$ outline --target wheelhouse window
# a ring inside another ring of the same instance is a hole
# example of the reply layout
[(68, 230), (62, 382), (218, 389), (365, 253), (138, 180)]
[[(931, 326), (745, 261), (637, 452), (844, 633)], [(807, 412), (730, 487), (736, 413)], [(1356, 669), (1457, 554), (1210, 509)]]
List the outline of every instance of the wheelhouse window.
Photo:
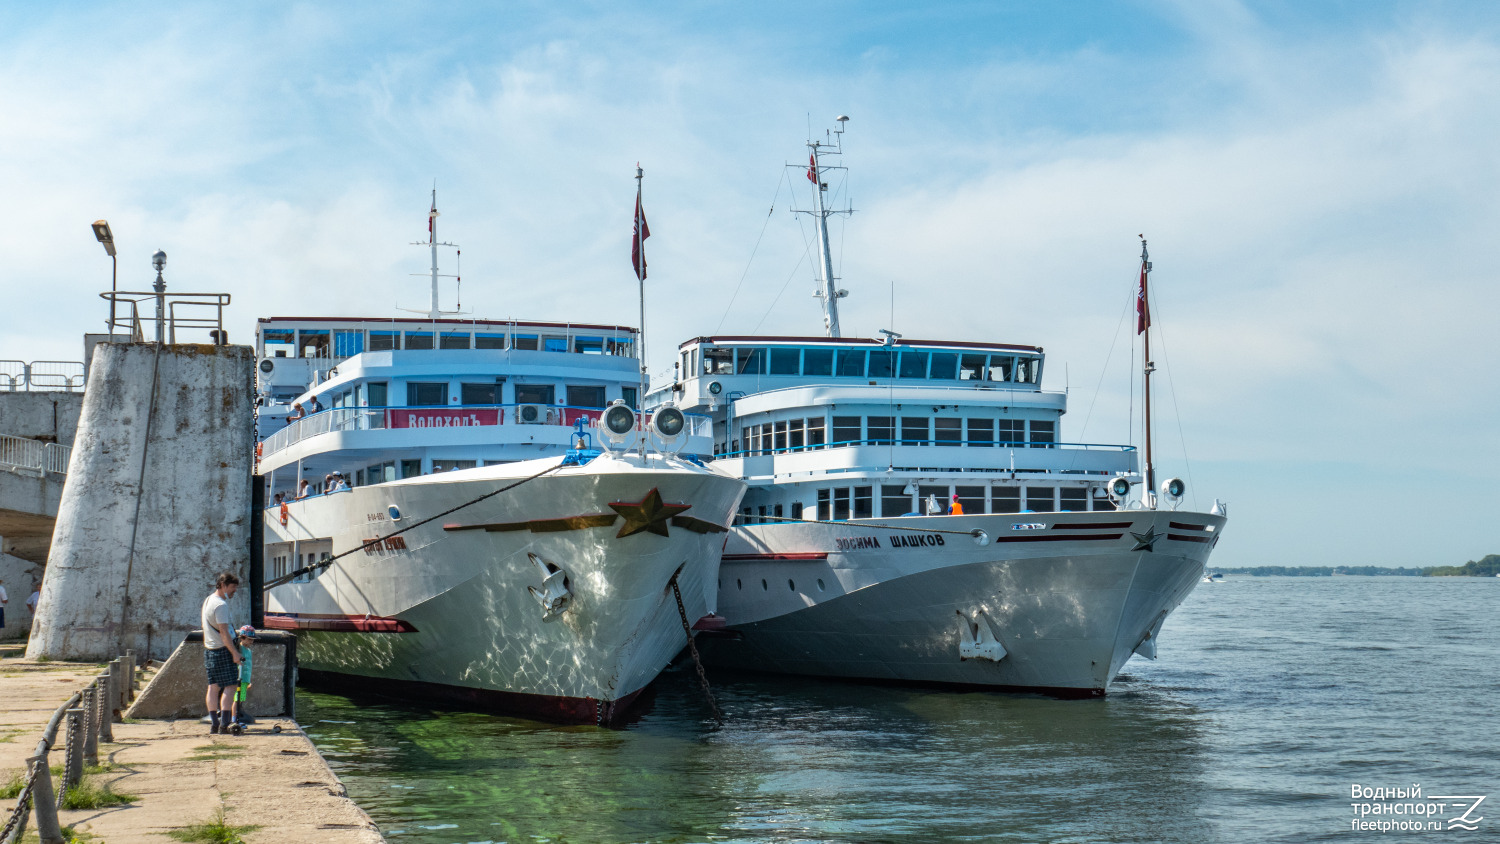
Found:
[(262, 332), (263, 354), (268, 357), (293, 357), (296, 351), (295, 331), (291, 329), (266, 329)]
[(465, 332), (442, 332), (440, 336), (440, 349), (461, 349), (468, 350), (471, 346), (471, 337), (469, 333)]
[(800, 360), (801, 350), (794, 348), (770, 348), (769, 353), (769, 375), (798, 375), (800, 371)]
[(963, 354), (960, 359), (959, 380), (964, 381), (980, 381), (985, 380), (987, 374), (986, 365), (986, 356), (982, 354)]
[(930, 373), (929, 378), (934, 379), (952, 380), (958, 378), (958, 355), (953, 353), (932, 353), (931, 358)]
[(602, 408), (606, 406), (605, 390), (604, 386), (589, 386), (567, 385), (566, 389), (567, 405), (572, 407), (587, 408)]
[(434, 348), (434, 336), (432, 332), (422, 332), (406, 331), (404, 337), (404, 348), (408, 350), (429, 350)]
[(351, 357), (362, 353), (364, 345), (364, 332), (357, 330), (339, 330), (334, 332), (334, 356), (339, 357)]
[(569, 348), (567, 338), (562, 336), (544, 336), (542, 350), (550, 352), (566, 353)]
[(330, 332), (326, 329), (301, 329), (298, 333), (299, 356), (305, 358), (325, 358), (330, 356)]
[(441, 406), (448, 404), (448, 382), (407, 382), (407, 406)]
[(369, 347), (371, 351), (378, 351), (393, 350), (398, 348), (399, 332), (395, 331), (377, 331), (371, 330), (369, 334)]
[(765, 374), (765, 350), (760, 348), (742, 348), (737, 350), (737, 373), (742, 374), (751, 374), (758, 375)]
[(870, 351), (868, 361), (868, 378), (890, 378), (894, 376), (896, 357), (896, 352), (881, 349)]
[(517, 404), (534, 404), (553, 405), (555, 401), (555, 386), (550, 384), (519, 384), (515, 387)]
[(711, 348), (704, 351), (704, 373), (710, 375), (729, 375), (734, 373), (734, 349)]
[(806, 349), (803, 354), (803, 374), (809, 376), (831, 376), (833, 372), (834, 351), (830, 349)]
[(460, 387), (460, 397), (462, 405), (494, 405), (499, 403), (499, 385), (492, 383), (463, 383)]
[(1054, 448), (1056, 431), (1056, 422), (1051, 420), (1031, 420), (1030, 425), (1030, 432), (1031, 448)]
[(838, 351), (837, 360), (837, 374), (841, 377), (865, 377), (866, 350), (857, 350), (845, 349)]
[(833, 442), (838, 445), (847, 445), (856, 444), (862, 439), (861, 424), (861, 416), (834, 416), (832, 420), (833, 429), (832, 430)]
[(528, 350), (532, 351), (539, 350), (539, 336), (535, 334), (518, 334), (514, 334), (513, 345), (514, 350)]
[(904, 379), (926, 379), (929, 355), (925, 352), (904, 351), (901, 356), (900, 365), (900, 377)]
[(498, 333), (476, 333), (474, 337), (474, 347), (477, 349), (504, 349), (506, 346), (505, 335)]
[(927, 445), (929, 438), (929, 419), (925, 417), (901, 417), (901, 445)]
[(1001, 382), (1011, 381), (1014, 368), (1014, 357), (1010, 356), (992, 355), (989, 359), (989, 380)]
[(574, 352), (584, 354), (595, 354), (600, 355), (604, 354), (604, 338), (601, 336), (576, 336), (574, 339)]

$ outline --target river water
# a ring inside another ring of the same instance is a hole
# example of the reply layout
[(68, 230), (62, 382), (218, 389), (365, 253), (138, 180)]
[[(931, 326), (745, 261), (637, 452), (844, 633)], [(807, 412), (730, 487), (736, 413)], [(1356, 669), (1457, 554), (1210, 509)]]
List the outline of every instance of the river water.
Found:
[[(1233, 578), (1200, 586), (1165, 624), (1156, 663), (1134, 657), (1106, 699), (1080, 701), (710, 673), (726, 719), (721, 729), (710, 724), (691, 668), (662, 676), (645, 717), (623, 731), (559, 726), (382, 700), (299, 691), (299, 718), (350, 792), (394, 844), (450, 844), (454, 842), (803, 841), (1183, 842), (1460, 840), (1500, 842), (1500, 740), (1495, 736), (1500, 685), (1500, 579), (1390, 577)], [(1352, 785), (1402, 789), (1417, 783), (1424, 795), (1485, 795), (1476, 832), (1355, 831), (1356, 804)]]

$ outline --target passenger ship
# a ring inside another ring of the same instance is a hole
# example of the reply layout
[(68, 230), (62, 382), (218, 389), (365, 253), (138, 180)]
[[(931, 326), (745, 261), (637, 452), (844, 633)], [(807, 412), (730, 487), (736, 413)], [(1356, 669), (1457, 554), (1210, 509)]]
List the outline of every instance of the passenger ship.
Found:
[(266, 583), (266, 626), (297, 631), (303, 670), (340, 675), (342, 681), (566, 722), (613, 723), (684, 644), (687, 627), (715, 620), (718, 554), (745, 485), (677, 454), (708, 450), (709, 420), (659, 408), (649, 420), (636, 412), (640, 385), (639, 336), (635, 328), (588, 324), (446, 318), (437, 308), (437, 265), (434, 247), (432, 308), (425, 319), (269, 318), (259, 320), (256, 342), (260, 395), (258, 469), (270, 505), (263, 514)]
[(1065, 442), (1061, 426), (1067, 395), (1042, 389), (1045, 356), (1041, 347), (1000, 343), (915, 340), (887, 331), (881, 339), (841, 338), (827, 234), (822, 158), (838, 148), (809, 142), (826, 337), (711, 336), (682, 343), (676, 383), (650, 397), (714, 418), (716, 465), (750, 483), (720, 566), (719, 609), (733, 635), (704, 643), (705, 658), (713, 664), (768, 672), (1045, 692), (1063, 696), (1102, 696), (1133, 652), (1153, 658), (1162, 622), (1197, 584), (1226, 522), (1220, 504), (1207, 514), (1181, 509), (1185, 485), (1168, 479), (1158, 494), (1149, 458), (1143, 475), (1135, 447)]

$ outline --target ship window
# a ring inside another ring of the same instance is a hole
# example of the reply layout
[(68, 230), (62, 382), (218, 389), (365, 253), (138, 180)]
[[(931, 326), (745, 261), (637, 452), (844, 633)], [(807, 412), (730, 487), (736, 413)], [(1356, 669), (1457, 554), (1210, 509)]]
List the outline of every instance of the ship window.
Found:
[(957, 418), (941, 417), (934, 420), (935, 424), (934, 435), (937, 445), (942, 446), (957, 446), (961, 444), (963, 419)]
[(999, 442), (1006, 445), (1017, 445), (1025, 442), (1024, 420), (1016, 419), (998, 419)]
[(787, 448), (787, 422), (782, 421), (774, 423), (774, 449), (780, 451)]
[(633, 344), (631, 339), (627, 337), (606, 338), (606, 353), (611, 355), (628, 357), (633, 356)]
[(805, 420), (797, 419), (789, 421), (788, 432), (788, 448), (795, 450), (803, 448), (805, 444)]
[(958, 355), (951, 353), (932, 353), (931, 360), (930, 378), (950, 380), (957, 378)]
[(817, 579), (817, 586), (819, 591), (825, 591), (824, 583), (822, 579)]
[(512, 348), (518, 350), (539, 350), (539, 340), (538, 335), (532, 334), (515, 334), (513, 340)]
[(847, 520), (850, 516), (850, 489), (843, 487), (833, 489), (833, 520)]
[(742, 348), (737, 350), (738, 373), (759, 375), (765, 373), (765, 350), (760, 348)]
[(900, 378), (923, 379), (927, 377), (928, 353), (907, 351), (902, 354), (900, 364)]
[(1108, 499), (1106, 491), (1102, 488), (1094, 488), (1094, 493), (1091, 499), (1092, 503), (1092, 509), (1096, 511), (1113, 511), (1117, 509), (1116, 505)]
[(928, 441), (929, 420), (925, 417), (901, 417), (901, 443), (905, 445), (926, 445)]
[(334, 332), (334, 356), (339, 357), (351, 357), (359, 354), (363, 351), (364, 335), (362, 331), (356, 330), (339, 330)]
[(434, 459), (432, 462), (432, 469), (433, 473), (447, 472), (452, 471), (475, 468), (477, 464), (475, 460), (444, 460)]
[(867, 519), (873, 517), (873, 486), (858, 486), (853, 489), (853, 517), (857, 519)]
[(798, 375), (800, 370), (800, 356), (801, 350), (796, 348), (773, 348), (769, 350), (770, 355), (769, 364), (769, 374), (776, 375)]
[(803, 519), (803, 504), (800, 502), (792, 502), (790, 510), (790, 518), (795, 519)]
[(763, 591), (767, 591), (768, 589), (768, 585), (767, 580), (763, 579), (762, 580)]
[(825, 433), (825, 420), (822, 418), (813, 418), (807, 420), (807, 444), (809, 448), (814, 450), (822, 448), (826, 444)]
[(790, 591), (795, 591), (796, 587), (794, 582), (792, 579), (788, 579), (788, 583)]
[(1056, 509), (1055, 496), (1056, 489), (1052, 487), (1028, 487), (1026, 489), (1026, 509), (1035, 512), (1052, 512)]
[(400, 461), (401, 474), (402, 478), (409, 478), (421, 476), (421, 459), (407, 459)]
[(585, 354), (604, 354), (604, 338), (601, 336), (578, 336), (574, 338), (574, 352)]
[(1033, 420), (1030, 424), (1030, 434), (1031, 448), (1051, 448), (1055, 442), (1055, 436), (1056, 422), (1051, 420), (1045, 421)]
[(475, 333), (475, 349), (505, 349), (505, 334), (488, 333)]
[(784, 515), (783, 509), (784, 511), (783, 505), (778, 503), (774, 505), (772, 515), (778, 518), (782, 518)]
[(520, 404), (536, 404), (551, 405), (555, 403), (555, 386), (550, 384), (517, 384), (516, 389), (516, 402)]
[(968, 418), (967, 423), (967, 444), (971, 446), (985, 447), (994, 445), (994, 420), (981, 418)]
[(584, 386), (568, 385), (566, 389), (567, 405), (572, 407), (589, 408), (602, 408), (606, 406), (605, 390), (604, 386)]
[(442, 332), (439, 339), (439, 347), (442, 349), (469, 349), (471, 346), (471, 338), (469, 333), (465, 332)]
[(737, 589), (741, 589), (743, 588), (741, 579), (736, 579), (736, 583)]
[(846, 445), (857, 444), (861, 439), (861, 417), (855, 416), (834, 416), (832, 422), (833, 427), (832, 431), (833, 443), (837, 445)]
[(1014, 356), (992, 355), (989, 360), (989, 380), (1003, 382), (1011, 381), (1014, 368)]
[(491, 383), (472, 384), (465, 383), (461, 385), (461, 405), (493, 405), (499, 403), (497, 393), (498, 385)]
[(961, 356), (959, 374), (959, 381), (977, 381), (985, 379), (986, 371), (985, 367), (986, 357), (981, 354), (965, 354)]
[(1073, 512), (1088, 511), (1087, 488), (1061, 488), (1060, 493), (1060, 510)]
[(407, 406), (439, 406), (448, 404), (448, 384), (444, 382), (407, 382)]
[(1017, 382), (1025, 382), (1028, 378), (1027, 374), (1030, 369), (1030, 360), (1022, 358), (1013, 369), (1013, 380)]
[(407, 331), (404, 337), (404, 348), (408, 350), (429, 350), (434, 348), (434, 336), (432, 332), (419, 332)]
[(752, 453), (758, 448), (758, 426), (746, 426), (742, 431), (742, 437), (745, 443), (746, 451)]
[(542, 351), (565, 353), (568, 351), (568, 345), (567, 338), (563, 336), (543, 336)]
[(397, 348), (399, 332), (393, 331), (372, 331), (369, 332), (369, 347), (371, 351), (393, 350)]
[(626, 386), (621, 388), (622, 399), (626, 405), (633, 409), (638, 410), (638, 388)]
[(705, 374), (714, 375), (724, 375), (733, 374), (734, 370), (733, 357), (734, 349), (712, 348), (704, 351), (704, 366)]
[(872, 378), (891, 378), (894, 374), (896, 353), (888, 350), (872, 350), (869, 354), (867, 377)]
[(329, 331), (325, 329), (303, 329), (299, 332), (299, 356), (305, 358), (324, 358), (330, 356), (329, 341)]
[(871, 416), (867, 418), (868, 439), (872, 445), (892, 445), (895, 438), (895, 418), (887, 416)]
[(834, 352), (829, 349), (805, 349), (803, 363), (803, 374), (810, 376), (832, 376)]
[(291, 329), (267, 329), (262, 332), (263, 353), (269, 357), (285, 357), (292, 356), (295, 351), (295, 332)]
[(837, 368), (837, 374), (841, 377), (864, 377), (865, 373), (866, 350), (858, 350), (846, 349), (838, 351)]
[(955, 486), (954, 491), (959, 497), (959, 502), (963, 509), (965, 514), (978, 514), (983, 512), (985, 503), (984, 492), (984, 486)]
[(881, 516), (887, 518), (905, 515), (913, 510), (911, 496), (905, 493), (905, 487), (901, 485), (882, 485), (881, 490)]
[(817, 520), (822, 521), (828, 521), (831, 514), (830, 504), (831, 500), (831, 492), (827, 489), (821, 489), (817, 491)]
[(950, 493), (946, 485), (921, 485), (919, 489), (919, 510), (925, 514), (931, 509), (938, 514), (946, 514), (948, 510), (949, 497)]
[(1020, 487), (1014, 486), (994, 486), (991, 491), (991, 513), (1018, 513), (1021, 509)]

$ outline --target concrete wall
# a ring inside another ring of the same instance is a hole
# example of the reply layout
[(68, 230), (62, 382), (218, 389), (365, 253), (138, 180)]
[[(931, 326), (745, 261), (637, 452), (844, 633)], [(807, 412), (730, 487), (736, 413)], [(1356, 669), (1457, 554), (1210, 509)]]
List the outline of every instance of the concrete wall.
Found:
[(72, 445), (84, 400), (84, 393), (72, 392), (0, 392), (0, 434)]
[[(150, 344), (101, 344), (95, 347), (68, 480), (62, 495), (36, 623), (26, 652), (30, 658), (102, 659), (132, 648), (138, 653), (163, 660), (199, 621), (199, 609), (218, 571), (230, 570), (248, 582), (250, 485), (253, 442), (252, 393), (253, 349), (242, 346), (177, 345), (158, 348)], [(231, 607), (235, 625), (248, 622), (248, 590), (242, 589)]]
[(9, 601), (5, 608), (5, 627), (0, 630), (0, 640), (13, 640), (25, 637), (30, 628), (32, 618), (26, 602), (33, 584), (40, 583), (42, 568), (39, 564), (5, 553), (0, 553), (0, 580), (8, 593)]

